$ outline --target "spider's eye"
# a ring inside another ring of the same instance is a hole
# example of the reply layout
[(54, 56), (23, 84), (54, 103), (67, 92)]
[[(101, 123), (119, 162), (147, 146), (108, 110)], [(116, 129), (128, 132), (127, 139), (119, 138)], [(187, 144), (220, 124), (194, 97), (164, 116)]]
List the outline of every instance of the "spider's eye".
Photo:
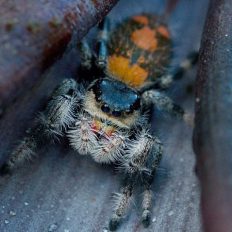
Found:
[(70, 89), (67, 93), (68, 96), (69, 94), (71, 97), (74, 93), (75, 92), (74, 89)]
[(136, 101), (135, 101), (131, 107), (131, 110), (138, 110), (140, 107), (140, 97), (137, 97)]
[(104, 78), (96, 81), (91, 85), (90, 89), (93, 93), (96, 102), (96, 106), (99, 107), (101, 111), (105, 113), (110, 114), (114, 117), (128, 117), (132, 115), (134, 111), (136, 111), (140, 109), (140, 96), (137, 92), (136, 90), (130, 88), (125, 84), (121, 82), (115, 80), (107, 79), (109, 78)]
[(99, 81), (97, 82), (93, 85), (91, 89), (92, 89), (96, 97), (97, 98), (95, 99), (100, 98), (101, 94), (102, 93), (99, 85)]
[(96, 97), (98, 96), (95, 97), (95, 98), (97, 102), (101, 102), (102, 101), (101, 96)]
[(133, 113), (133, 109), (128, 109), (124, 112), (127, 114), (132, 114)]
[(102, 105), (104, 106), (101, 106), (101, 110), (105, 113), (109, 113), (110, 112), (110, 108), (106, 105)]
[(117, 110), (113, 110), (115, 111), (112, 111), (112, 115), (115, 117), (120, 117), (121, 115), (121, 111)]

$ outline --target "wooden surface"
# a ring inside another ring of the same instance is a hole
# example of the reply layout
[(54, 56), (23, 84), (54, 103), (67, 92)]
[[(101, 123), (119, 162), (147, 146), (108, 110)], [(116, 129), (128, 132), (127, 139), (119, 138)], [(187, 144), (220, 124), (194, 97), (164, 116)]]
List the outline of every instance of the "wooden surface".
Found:
[(103, 0), (99, 1), (85, 0), (48, 0), (50, 1), (38, 0), (35, 1), (31, 0), (0, 0), (0, 91), (0, 116), (3, 114), (6, 107), (22, 94), (25, 87), (30, 88), (41, 76), (45, 69), (51, 66), (57, 58), (61, 56), (71, 39), (79, 40), (87, 33), (90, 28), (101, 20), (113, 6), (117, 0)]
[[(67, 147), (65, 143), (51, 145), (46, 148), (42, 148), (39, 153), (39, 157), (33, 164), (25, 166), (16, 171), (14, 175), (8, 178), (0, 178), (0, 232), (25, 232), (44, 231), (75, 232), (102, 231), (107, 224), (112, 211), (112, 192), (118, 191), (119, 179), (115, 172), (113, 167), (96, 164), (90, 158), (79, 156)], [(194, 173), (194, 156), (191, 145), (192, 129), (184, 123), (166, 116), (158, 111), (155, 115), (153, 125), (154, 133), (159, 136), (165, 145), (164, 156), (153, 186), (154, 194), (154, 206), (151, 226), (145, 230), (140, 223), (140, 206), (137, 200), (140, 195), (139, 189), (133, 203), (129, 214), (118, 231), (123, 232), (142, 231), (177, 232), (181, 231), (194, 232), (201, 231), (199, 208), (199, 189), (197, 180)], [(61, 60), (56, 63), (32, 89), (24, 92), (24, 96), (8, 107), (0, 122), (0, 161), (3, 162), (7, 155), (13, 148), (15, 143), (24, 135), (24, 131), (31, 125), (31, 121), (38, 111), (43, 108), (47, 98), (56, 84), (65, 77), (75, 77), (77, 62), (72, 62), (79, 59), (77, 52), (73, 49), (63, 56)], [(189, 1), (181, 0), (169, 21), (174, 40), (176, 58), (173, 64), (177, 63), (190, 51), (198, 47), (208, 1), (194, 0)], [(129, 1), (123, 0), (115, 7), (111, 14), (112, 22), (117, 22), (128, 16), (140, 12), (161, 12), (164, 7), (162, 0), (144, 1), (142, 6), (138, 1)], [(192, 112), (194, 103), (193, 94), (186, 93), (186, 88), (196, 75), (195, 69), (186, 75), (184, 80), (176, 84), (169, 93), (188, 110)]]
[(197, 168), (202, 189), (201, 197), (204, 227), (206, 232), (224, 232), (231, 231), (232, 225), (231, 214), (232, 216), (232, 158), (231, 154), (232, 148), (232, 115), (231, 111), (232, 107), (232, 81), (231, 77), (232, 69), (232, 11), (230, 0), (212, 0), (210, 6), (201, 44), (199, 66), (197, 78), (196, 95), (199, 100), (196, 105), (196, 127), (194, 131), (194, 147), (197, 157)]

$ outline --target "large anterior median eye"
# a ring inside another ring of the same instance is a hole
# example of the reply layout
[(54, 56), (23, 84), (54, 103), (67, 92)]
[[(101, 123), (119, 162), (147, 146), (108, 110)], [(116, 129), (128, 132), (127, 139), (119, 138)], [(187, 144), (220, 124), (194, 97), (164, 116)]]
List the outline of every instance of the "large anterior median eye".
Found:
[(112, 113), (113, 116), (116, 117), (120, 117), (122, 112), (117, 110), (113, 110)]

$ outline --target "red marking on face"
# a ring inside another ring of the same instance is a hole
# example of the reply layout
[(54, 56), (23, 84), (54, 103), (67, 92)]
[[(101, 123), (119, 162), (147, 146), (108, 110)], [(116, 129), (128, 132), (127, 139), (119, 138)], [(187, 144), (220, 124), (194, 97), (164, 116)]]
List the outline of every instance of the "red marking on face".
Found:
[(152, 52), (156, 50), (158, 45), (158, 42), (156, 36), (156, 31), (147, 26), (144, 27), (140, 29), (135, 30), (131, 35), (131, 40), (139, 47), (145, 50), (151, 51)]
[(170, 39), (170, 34), (167, 28), (168, 27), (163, 26), (159, 26), (157, 29), (158, 32), (164, 37), (168, 39)]
[(107, 136), (105, 137), (111, 137), (115, 131), (115, 128), (112, 126), (107, 126), (101, 122), (95, 119), (92, 123), (91, 126), (92, 131), (96, 133), (102, 133), (100, 134), (104, 133), (102, 134)]

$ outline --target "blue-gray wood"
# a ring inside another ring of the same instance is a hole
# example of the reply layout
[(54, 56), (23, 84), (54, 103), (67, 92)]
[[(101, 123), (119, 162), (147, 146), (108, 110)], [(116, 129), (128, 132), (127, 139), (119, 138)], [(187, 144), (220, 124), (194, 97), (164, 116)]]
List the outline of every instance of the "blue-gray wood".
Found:
[(203, 218), (205, 231), (215, 232), (218, 231), (222, 232), (231, 231), (232, 225), (231, 214), (232, 216), (232, 155), (231, 157), (232, 145), (231, 139), (232, 133), (232, 80), (231, 76), (232, 70), (232, 11), (230, 0), (212, 0), (210, 6), (205, 26), (201, 45), (199, 65), (196, 90), (197, 95), (196, 110), (196, 125), (194, 133), (194, 145), (197, 157), (197, 167), (202, 189), (202, 200)]

